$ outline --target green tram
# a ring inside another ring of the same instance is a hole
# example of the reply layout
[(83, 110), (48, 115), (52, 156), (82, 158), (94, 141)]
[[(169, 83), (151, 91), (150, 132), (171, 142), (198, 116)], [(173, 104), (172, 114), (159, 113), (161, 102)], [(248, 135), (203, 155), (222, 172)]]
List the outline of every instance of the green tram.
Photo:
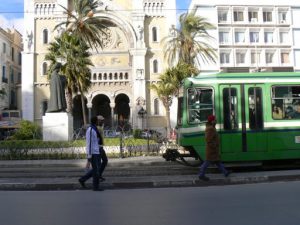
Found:
[(270, 73), (265, 72), (263, 73), (223, 73), (212, 75), (201, 75), (194, 77), (185, 79), (181, 89), (178, 101), (177, 141), (179, 145), (184, 147), (192, 153), (196, 153), (196, 158), (205, 159), (205, 144), (204, 133), (208, 115), (212, 114), (216, 115), (217, 121), (216, 127), (220, 136), (220, 149), (222, 161), (226, 162), (235, 161), (257, 161), (291, 159), (300, 159), (300, 73), (289, 72), (277, 73), (272, 72)]

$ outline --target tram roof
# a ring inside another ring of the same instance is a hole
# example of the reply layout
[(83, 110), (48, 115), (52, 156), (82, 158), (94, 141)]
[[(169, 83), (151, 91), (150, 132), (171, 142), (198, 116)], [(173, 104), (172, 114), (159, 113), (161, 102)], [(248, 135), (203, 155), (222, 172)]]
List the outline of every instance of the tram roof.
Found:
[(200, 74), (194, 77), (190, 77), (186, 79), (185, 83), (187, 84), (185, 85), (192, 85), (192, 83), (198, 84), (202, 84), (233, 83), (231, 84), (236, 83), (236, 84), (241, 83), (254, 83), (252, 82), (259, 83), (295, 83), (300, 84), (300, 72), (259, 72), (255, 73), (229, 73), (207, 74), (209, 75)]
[(207, 75), (200, 74), (194, 77), (196, 79), (219, 79), (219, 78), (223, 79), (232, 78), (236, 79), (241, 78), (241, 79), (250, 78), (248, 79), (255, 78), (299, 78), (300, 80), (300, 72), (256, 72), (254, 73), (225, 73), (209, 74), (205, 74)]

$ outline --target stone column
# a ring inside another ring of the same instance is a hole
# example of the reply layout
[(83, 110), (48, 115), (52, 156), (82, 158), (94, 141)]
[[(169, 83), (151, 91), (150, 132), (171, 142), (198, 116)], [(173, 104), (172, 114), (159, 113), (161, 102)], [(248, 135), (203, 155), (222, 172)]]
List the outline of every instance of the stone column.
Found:
[[(22, 55), (22, 107), (22, 118), (25, 120), (34, 121), (34, 117), (35, 113), (34, 108), (34, 100), (35, 102), (34, 95), (34, 54), (32, 53), (27, 52), (23, 52)], [(36, 105), (40, 104), (37, 101)]]
[[(35, 113), (35, 105), (39, 105), (38, 101), (35, 103), (34, 91), (35, 69), (34, 70), (35, 64), (35, 50), (34, 46), (35, 40), (35, 35), (34, 14), (32, 13), (24, 13), (24, 23), (27, 24), (23, 34), (24, 40), (24, 49), (22, 53), (22, 118), (25, 120), (34, 121)], [(24, 2), (24, 8), (25, 12), (29, 11), (34, 12), (34, 1), (26, 0)]]
[(90, 124), (91, 116), (92, 116), (91, 113), (92, 115), (91, 109), (92, 111), (92, 103), (90, 102), (87, 103), (88, 113), (88, 119), (87, 123)]
[(133, 104), (129, 104), (130, 110), (130, 114), (128, 119), (128, 123), (132, 124), (131, 125), (131, 128), (135, 128), (133, 126)]
[[(145, 66), (145, 57), (147, 49), (137, 49), (133, 50), (130, 50), (130, 54), (132, 55), (133, 65), (132, 77), (133, 83), (133, 88), (132, 86), (133, 94), (133, 102), (136, 103), (138, 99), (138, 98), (142, 98), (146, 101), (146, 93), (147, 87), (146, 87)], [(138, 117), (137, 110), (134, 110), (133, 120), (134, 124), (133, 125), (134, 127), (139, 126), (138, 123), (139, 123), (137, 117)]]
[(111, 128), (115, 127), (114, 126), (114, 113), (115, 103), (110, 103), (111, 111)]

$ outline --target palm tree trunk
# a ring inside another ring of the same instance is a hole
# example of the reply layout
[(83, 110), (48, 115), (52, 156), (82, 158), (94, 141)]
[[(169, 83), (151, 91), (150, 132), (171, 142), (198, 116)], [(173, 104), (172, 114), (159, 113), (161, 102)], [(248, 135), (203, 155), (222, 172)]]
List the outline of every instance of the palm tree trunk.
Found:
[(167, 124), (167, 138), (170, 139), (171, 128), (170, 117), (170, 105), (168, 104), (164, 104), (164, 105), (166, 112), (166, 116), (167, 122), (166, 120)]
[(83, 94), (81, 90), (80, 89), (81, 99), (82, 112), (83, 116), (82, 114), (83, 118), (84, 126), (85, 128), (87, 124), (87, 117), (85, 109), (85, 103)]
[(72, 114), (72, 92), (68, 87), (65, 91), (66, 99), (67, 108), (66, 111), (71, 114)]

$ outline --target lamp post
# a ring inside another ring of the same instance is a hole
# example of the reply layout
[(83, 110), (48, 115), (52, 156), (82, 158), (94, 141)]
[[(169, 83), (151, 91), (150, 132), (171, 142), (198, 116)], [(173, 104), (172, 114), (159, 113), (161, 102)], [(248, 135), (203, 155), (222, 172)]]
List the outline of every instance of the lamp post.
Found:
[[(147, 117), (147, 112), (142, 106), (141, 108), (138, 112), (138, 115), (141, 117), (142, 121), (142, 125), (141, 127), (143, 131), (144, 128), (144, 118), (145, 114)], [(149, 155), (149, 149), (150, 151), (149, 144), (149, 136), (150, 134), (148, 128), (146, 132), (147, 142), (147, 151)], [(146, 124), (146, 129), (147, 127), (147, 122)]]
[(147, 112), (142, 106), (141, 108), (138, 112), (138, 114), (140, 117), (142, 121), (141, 128), (143, 130), (144, 116), (145, 114), (146, 116)]

